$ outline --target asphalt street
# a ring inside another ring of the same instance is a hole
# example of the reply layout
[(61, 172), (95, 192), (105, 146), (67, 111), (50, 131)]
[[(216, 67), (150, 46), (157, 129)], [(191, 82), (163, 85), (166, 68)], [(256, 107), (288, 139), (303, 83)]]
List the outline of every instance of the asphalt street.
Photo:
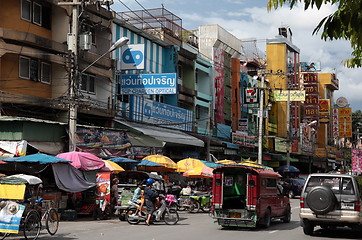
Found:
[[(187, 239), (192, 240), (204, 239), (211, 240), (226, 240), (241, 239), (256, 240), (260, 239), (277, 240), (283, 240), (288, 239), (297, 240), (314, 239), (312, 240), (323, 239), (361, 239), (361, 233), (354, 232), (347, 228), (342, 228), (335, 230), (324, 230), (316, 228), (315, 236), (306, 236), (300, 226), (299, 215), (299, 199), (292, 199), (292, 221), (289, 223), (284, 223), (280, 221), (274, 221), (270, 227), (266, 229), (260, 228), (255, 229), (239, 228), (230, 228), (224, 229), (213, 223), (213, 219), (204, 213), (196, 213), (192, 214), (184, 212), (180, 212), (180, 220), (178, 224), (174, 225), (167, 225), (164, 223), (158, 223), (148, 226), (143, 223), (136, 225), (131, 225), (124, 221), (119, 221), (118, 217), (110, 220), (92, 220), (88, 218), (79, 218), (75, 221), (64, 221), (60, 222), (59, 230), (55, 236), (51, 236), (44, 230), (42, 230), (39, 239), (66, 240), (82, 239), (83, 240), (92, 240), (105, 239), (110, 240), (117, 239), (133, 240), (137, 239), (148, 240), (183, 240)], [(6, 239), (23, 239), (25, 238), (20, 234)]]

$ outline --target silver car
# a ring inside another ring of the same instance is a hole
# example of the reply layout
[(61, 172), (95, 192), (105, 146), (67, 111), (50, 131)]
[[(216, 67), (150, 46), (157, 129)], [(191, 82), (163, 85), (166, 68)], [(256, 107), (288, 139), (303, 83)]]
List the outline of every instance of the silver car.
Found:
[(362, 230), (361, 193), (362, 178), (360, 177), (344, 174), (339, 174), (319, 173), (309, 175), (303, 188), (300, 200), (300, 218), (304, 233), (312, 236), (315, 226), (319, 226), (323, 228), (332, 228), (338, 226), (347, 226), (357, 230)]

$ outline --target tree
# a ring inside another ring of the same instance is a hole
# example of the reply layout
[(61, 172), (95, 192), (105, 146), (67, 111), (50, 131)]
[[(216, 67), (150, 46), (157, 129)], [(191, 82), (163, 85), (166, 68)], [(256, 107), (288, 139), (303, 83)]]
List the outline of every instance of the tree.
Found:
[(352, 58), (344, 61), (345, 66), (352, 68), (362, 66), (362, 13), (362, 0), (268, 0), (268, 12), (284, 5), (289, 4), (290, 9), (296, 6), (297, 3), (304, 3), (304, 10), (315, 7), (319, 10), (323, 4), (338, 5), (338, 10), (323, 19), (314, 30), (313, 35), (323, 29), (321, 37), (324, 40), (331, 40), (344, 39), (349, 41), (352, 49)]

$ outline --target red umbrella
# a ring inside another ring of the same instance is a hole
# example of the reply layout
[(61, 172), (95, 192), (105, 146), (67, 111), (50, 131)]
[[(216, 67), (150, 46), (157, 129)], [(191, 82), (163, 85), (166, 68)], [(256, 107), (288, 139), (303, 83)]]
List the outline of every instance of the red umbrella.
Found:
[(56, 157), (72, 161), (71, 165), (76, 168), (80, 170), (94, 170), (103, 168), (105, 165), (104, 161), (91, 153), (83, 152), (71, 151), (73, 152), (67, 152), (56, 155)]

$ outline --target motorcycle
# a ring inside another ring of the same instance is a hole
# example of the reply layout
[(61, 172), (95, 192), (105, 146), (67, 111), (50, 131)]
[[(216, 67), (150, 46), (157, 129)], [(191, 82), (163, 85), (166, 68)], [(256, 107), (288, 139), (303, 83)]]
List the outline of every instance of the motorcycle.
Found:
[(211, 195), (209, 194), (202, 194), (198, 195), (194, 195), (190, 196), (191, 201), (196, 202), (197, 206), (198, 205), (202, 212), (210, 212), (211, 210)]
[(181, 211), (185, 211), (185, 210), (191, 213), (196, 212), (198, 212), (200, 209), (200, 203), (192, 198), (190, 198), (194, 196), (182, 195), (184, 196), (180, 196), (180, 197), (177, 201), (177, 210)]
[[(160, 207), (156, 210), (153, 213), (151, 217), (150, 222), (159, 222), (163, 221), (167, 224), (169, 225), (173, 225), (177, 223), (179, 221), (179, 217), (178, 213), (175, 208), (170, 208), (167, 203), (164, 196), (160, 194)], [(138, 213), (139, 211), (139, 206), (138, 204), (131, 201), (129, 202), (130, 206), (125, 217), (127, 222), (130, 224), (134, 225), (147, 220), (148, 212), (145, 208), (142, 208), (140, 216)]]

